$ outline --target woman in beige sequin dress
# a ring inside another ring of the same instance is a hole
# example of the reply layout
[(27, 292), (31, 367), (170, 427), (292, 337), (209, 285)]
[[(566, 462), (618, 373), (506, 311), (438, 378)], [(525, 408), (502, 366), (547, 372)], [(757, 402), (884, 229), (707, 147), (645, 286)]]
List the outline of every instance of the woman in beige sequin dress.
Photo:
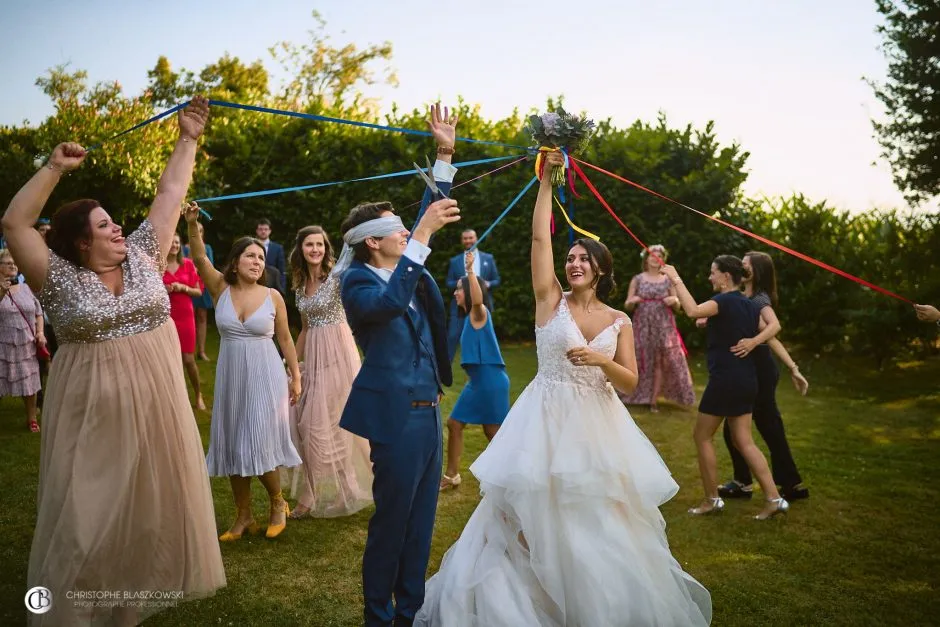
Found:
[[(30, 615), (31, 625), (133, 625), (172, 603), (211, 595), (226, 582), (215, 530), (214, 510), (201, 441), (189, 402), (179, 358), (179, 344), (161, 274), (193, 168), (197, 142), (208, 116), (208, 101), (198, 97), (179, 116), (180, 136), (159, 183), (147, 220), (125, 240), (122, 231), (95, 200), (81, 200), (66, 204), (55, 215), (46, 241), (32, 227), (62, 174), (78, 167), (87, 153), (77, 144), (59, 144), (48, 161), (15, 196), (2, 219), (3, 232), (29, 284), (36, 291), (57, 332), (60, 345), (49, 374), (42, 435), (37, 519), (28, 568), (27, 588), (42, 586), (51, 590), (51, 608), (46, 613)], [(83, 592), (110, 591), (123, 595), (160, 594), (164, 600), (98, 603), (80, 599)]]
[(306, 226), (299, 231), (290, 257), (291, 277), (303, 323), (297, 342), (297, 354), (303, 364), (301, 397), (291, 411), (291, 424), (295, 445), (303, 460), (303, 466), (292, 471), (292, 493), (299, 501), (290, 517), (337, 517), (355, 513), (372, 503), (371, 491), (372, 475), (368, 442), (341, 428), (339, 422), (361, 361), (340, 300), (340, 277), (329, 274), (335, 261), (329, 238), (321, 226)]

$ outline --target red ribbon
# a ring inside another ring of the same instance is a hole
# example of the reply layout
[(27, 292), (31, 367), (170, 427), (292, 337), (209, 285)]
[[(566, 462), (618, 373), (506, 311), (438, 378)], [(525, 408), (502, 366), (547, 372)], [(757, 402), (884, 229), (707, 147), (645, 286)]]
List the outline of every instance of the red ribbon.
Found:
[(586, 178), (583, 172), (576, 164), (579, 163), (662, 199), (670, 202), (761, 242), (812, 264), (890, 297), (914, 305), (913, 301), (833, 266), (735, 225), (688, 206), (618, 175), (597, 166), (572, 158), (572, 167), (577, 169), (582, 178), (594, 194), (621, 225), (648, 253), (648, 248), (633, 234), (614, 213)]

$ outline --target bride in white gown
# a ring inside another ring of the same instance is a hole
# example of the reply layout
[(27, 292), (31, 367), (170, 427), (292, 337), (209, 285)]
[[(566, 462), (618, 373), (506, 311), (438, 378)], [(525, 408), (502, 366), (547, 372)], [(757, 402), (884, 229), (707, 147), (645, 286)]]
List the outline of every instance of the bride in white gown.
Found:
[[(635, 424), (613, 388), (630, 393), (638, 381), (630, 318), (600, 302), (613, 289), (611, 253), (594, 240), (578, 240), (568, 253), (564, 269), (572, 292), (564, 294), (554, 272), (550, 236), (551, 186), (548, 174), (542, 180), (533, 218), (532, 275), (536, 301), (537, 376), (519, 397), (493, 441), (470, 468), (479, 480), (483, 497), (456, 543), (447, 551), (439, 571), (427, 584), (425, 602), (415, 619), (415, 626), (452, 627), (572, 627), (708, 625), (711, 619), (711, 598), (705, 588), (685, 572), (671, 555), (659, 506), (679, 490), (655, 448)], [(551, 153), (546, 168), (563, 163), (559, 154)]]

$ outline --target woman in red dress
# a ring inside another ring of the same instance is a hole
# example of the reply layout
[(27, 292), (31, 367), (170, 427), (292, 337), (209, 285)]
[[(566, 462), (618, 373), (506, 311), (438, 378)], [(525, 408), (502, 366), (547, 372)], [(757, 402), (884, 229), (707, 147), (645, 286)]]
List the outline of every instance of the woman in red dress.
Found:
[(196, 401), (195, 408), (205, 411), (206, 407), (202, 396), (198, 368), (194, 357), (196, 340), (195, 314), (192, 298), (202, 294), (202, 284), (192, 260), (183, 257), (180, 236), (175, 234), (166, 261), (166, 269), (163, 275), (163, 281), (169, 295), (170, 303), (170, 315), (176, 326), (180, 343), (183, 364), (193, 387)]

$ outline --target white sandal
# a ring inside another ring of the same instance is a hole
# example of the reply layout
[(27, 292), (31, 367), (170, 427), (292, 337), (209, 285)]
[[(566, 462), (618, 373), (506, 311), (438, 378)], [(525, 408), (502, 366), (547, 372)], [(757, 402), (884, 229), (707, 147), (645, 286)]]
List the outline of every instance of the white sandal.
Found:
[(461, 477), (458, 472), (454, 477), (450, 477), (443, 473), (440, 483), (439, 491), (443, 491), (452, 488), (457, 488), (461, 483)]

